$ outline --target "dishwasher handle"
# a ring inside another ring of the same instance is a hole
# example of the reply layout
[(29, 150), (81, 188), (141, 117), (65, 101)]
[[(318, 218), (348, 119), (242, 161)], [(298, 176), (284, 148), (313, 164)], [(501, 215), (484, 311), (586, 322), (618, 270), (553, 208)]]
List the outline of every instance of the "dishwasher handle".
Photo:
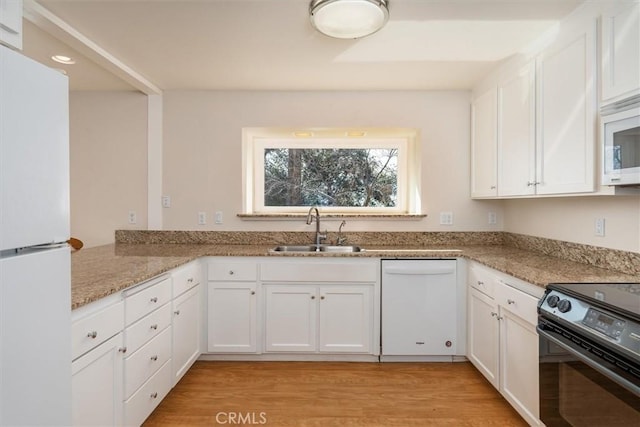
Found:
[(396, 266), (386, 266), (382, 269), (384, 274), (395, 275), (442, 275), (451, 274), (455, 273), (455, 267), (428, 267), (416, 268)]

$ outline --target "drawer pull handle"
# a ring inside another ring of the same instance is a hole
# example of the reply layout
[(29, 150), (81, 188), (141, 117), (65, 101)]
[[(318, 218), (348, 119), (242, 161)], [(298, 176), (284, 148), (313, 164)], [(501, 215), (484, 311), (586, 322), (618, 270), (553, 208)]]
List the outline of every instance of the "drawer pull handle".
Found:
[(175, 315), (180, 315), (180, 310), (177, 310), (175, 311), (174, 312)]
[(127, 347), (121, 347), (117, 350), (122, 353), (123, 353), (123, 354), (127, 352)]
[(156, 399), (158, 395), (158, 393), (156, 392), (153, 393), (149, 396), (154, 399)]
[(230, 270), (229, 273), (229, 275), (234, 275), (234, 271), (232, 270)]
[(186, 281), (189, 283), (193, 283), (194, 279), (192, 278), (190, 278)]
[(158, 357), (159, 356), (155, 355), (150, 357), (151, 361), (157, 361), (158, 359)]
[(157, 297), (152, 297), (150, 300), (150, 302), (155, 303), (157, 303), (158, 299)]
[(514, 304), (515, 304), (515, 301), (511, 299), (508, 299), (507, 302), (509, 305)]
[(151, 329), (156, 330), (157, 330), (158, 326), (157, 324), (154, 324), (150, 326)]
[(96, 338), (98, 334), (97, 331), (92, 331), (87, 334), (87, 337), (94, 339)]

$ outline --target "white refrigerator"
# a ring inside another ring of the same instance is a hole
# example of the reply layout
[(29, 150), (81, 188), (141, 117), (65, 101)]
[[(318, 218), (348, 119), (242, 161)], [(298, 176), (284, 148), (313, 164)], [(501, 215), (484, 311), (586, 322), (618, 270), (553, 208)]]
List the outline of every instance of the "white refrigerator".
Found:
[(5, 47), (0, 45), (0, 425), (48, 425), (65, 426), (71, 424), (71, 342), (70, 249), (65, 242), (69, 237), (69, 182), (68, 81), (66, 76)]

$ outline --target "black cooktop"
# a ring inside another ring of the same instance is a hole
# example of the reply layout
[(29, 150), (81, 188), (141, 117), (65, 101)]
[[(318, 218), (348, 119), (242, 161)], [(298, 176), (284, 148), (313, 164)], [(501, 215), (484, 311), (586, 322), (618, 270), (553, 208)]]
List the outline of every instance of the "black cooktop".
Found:
[(564, 292), (574, 297), (602, 307), (618, 313), (636, 321), (640, 321), (640, 283), (556, 283), (548, 285), (548, 288)]

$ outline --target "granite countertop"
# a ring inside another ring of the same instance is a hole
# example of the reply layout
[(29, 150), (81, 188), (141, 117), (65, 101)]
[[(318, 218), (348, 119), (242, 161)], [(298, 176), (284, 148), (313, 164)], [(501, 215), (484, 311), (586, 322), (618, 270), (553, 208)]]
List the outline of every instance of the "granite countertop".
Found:
[(476, 261), (495, 269), (541, 287), (554, 282), (638, 282), (638, 277), (542, 254), (509, 246), (497, 245), (460, 245), (444, 247), (432, 246), (427, 247), (365, 246), (365, 251), (356, 253), (275, 253), (268, 251), (275, 245), (223, 244), (127, 244), (119, 243), (85, 249), (72, 253), (72, 295), (71, 308), (75, 309), (149, 279), (203, 256), (341, 257), (410, 258), (423, 257), (427, 258), (440, 257), (444, 258), (461, 257)]

